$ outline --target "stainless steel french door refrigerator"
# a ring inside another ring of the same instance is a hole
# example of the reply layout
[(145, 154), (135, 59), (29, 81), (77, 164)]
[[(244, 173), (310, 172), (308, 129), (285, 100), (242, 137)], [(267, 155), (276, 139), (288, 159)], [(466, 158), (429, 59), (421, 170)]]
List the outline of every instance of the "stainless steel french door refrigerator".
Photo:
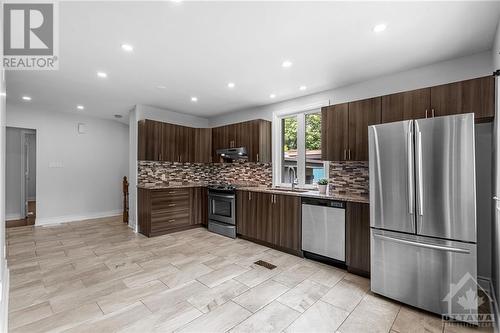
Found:
[[(476, 234), (476, 207), (474, 129), (474, 116), (472, 113), (449, 116), (405, 121), (369, 126), (369, 172), (370, 194), (371, 258), (371, 288), (374, 292), (416, 307), (440, 314), (461, 313), (465, 310), (456, 302), (449, 302), (450, 286), (457, 286), (463, 277), (477, 279)], [(466, 311), (477, 315), (477, 306)]]

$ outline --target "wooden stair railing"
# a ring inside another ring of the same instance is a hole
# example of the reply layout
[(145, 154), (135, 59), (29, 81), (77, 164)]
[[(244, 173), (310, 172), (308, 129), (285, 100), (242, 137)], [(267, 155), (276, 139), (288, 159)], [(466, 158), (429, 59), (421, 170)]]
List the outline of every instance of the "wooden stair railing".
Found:
[(126, 176), (124, 176), (123, 179), (123, 221), (124, 223), (128, 223), (129, 219), (129, 191), (128, 193), (129, 184)]

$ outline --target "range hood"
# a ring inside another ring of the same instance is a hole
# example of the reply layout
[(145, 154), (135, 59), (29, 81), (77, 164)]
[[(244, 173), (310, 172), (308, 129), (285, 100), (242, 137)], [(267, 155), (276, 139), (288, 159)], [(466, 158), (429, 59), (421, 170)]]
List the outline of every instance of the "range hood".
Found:
[(216, 150), (216, 153), (222, 157), (226, 159), (230, 159), (234, 160), (239, 159), (246, 159), (248, 158), (247, 153), (247, 151), (245, 147), (240, 147), (238, 148), (232, 148), (220, 149)]

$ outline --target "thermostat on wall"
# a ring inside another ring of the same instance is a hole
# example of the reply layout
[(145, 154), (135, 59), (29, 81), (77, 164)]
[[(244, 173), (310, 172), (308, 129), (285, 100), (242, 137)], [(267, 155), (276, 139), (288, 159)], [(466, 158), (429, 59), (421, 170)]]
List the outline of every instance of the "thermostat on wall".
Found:
[(86, 125), (83, 123), (79, 123), (78, 126), (78, 133), (81, 134), (85, 134), (87, 129), (86, 130)]

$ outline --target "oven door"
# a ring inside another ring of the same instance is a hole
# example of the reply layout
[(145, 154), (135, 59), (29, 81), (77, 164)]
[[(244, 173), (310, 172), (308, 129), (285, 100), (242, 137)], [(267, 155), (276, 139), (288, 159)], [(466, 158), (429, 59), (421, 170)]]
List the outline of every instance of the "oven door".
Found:
[(230, 224), (235, 225), (235, 195), (233, 194), (213, 193), (209, 193), (208, 200), (209, 198), (208, 208), (209, 206), (208, 216), (209, 220), (213, 220)]

